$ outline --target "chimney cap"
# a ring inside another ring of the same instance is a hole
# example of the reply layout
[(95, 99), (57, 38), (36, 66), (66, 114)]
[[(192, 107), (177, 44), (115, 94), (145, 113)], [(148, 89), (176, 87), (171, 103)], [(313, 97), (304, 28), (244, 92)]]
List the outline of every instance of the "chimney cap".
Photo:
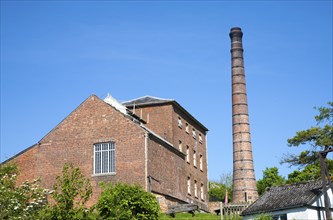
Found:
[(241, 33), (241, 28), (239, 27), (232, 27), (230, 31), (232, 32), (235, 31), (240, 31)]
[(240, 27), (235, 27), (231, 28), (229, 36), (230, 36), (231, 39), (233, 37), (236, 36), (242, 37), (243, 35), (242, 31)]

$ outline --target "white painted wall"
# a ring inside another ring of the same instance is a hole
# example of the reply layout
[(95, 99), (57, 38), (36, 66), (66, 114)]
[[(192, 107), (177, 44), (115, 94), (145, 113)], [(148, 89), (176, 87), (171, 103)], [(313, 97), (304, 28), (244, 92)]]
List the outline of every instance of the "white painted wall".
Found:
[[(269, 213), (266, 213), (275, 216), (273, 215), (287, 214), (287, 219), (290, 220), (314, 220), (319, 219), (324, 220), (326, 219), (325, 210), (323, 210), (318, 213), (318, 211), (317, 210), (305, 207), (300, 207), (302, 208), (287, 209)], [(318, 197), (318, 199), (312, 203), (312, 206), (319, 207), (324, 207), (324, 195), (320, 196), (322, 197)], [(330, 207), (333, 208), (333, 201), (332, 192), (329, 188), (328, 193), (330, 203)], [(258, 215), (248, 215), (250, 216), (245, 216), (244, 215), (243, 220), (251, 220), (255, 219)], [(333, 216), (333, 212), (331, 212), (332, 217)]]

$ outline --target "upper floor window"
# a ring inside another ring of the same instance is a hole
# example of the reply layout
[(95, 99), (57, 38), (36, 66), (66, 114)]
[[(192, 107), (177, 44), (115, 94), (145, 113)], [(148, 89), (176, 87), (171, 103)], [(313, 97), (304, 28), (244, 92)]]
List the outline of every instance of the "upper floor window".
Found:
[(203, 170), (203, 157), (204, 156), (200, 155), (199, 161), (200, 165), (199, 163), (200, 169), (201, 170)]
[(115, 143), (113, 142), (110, 142), (106, 143), (100, 143), (94, 144), (94, 174), (105, 174), (114, 173), (116, 172), (115, 165)]
[(188, 175), (187, 182), (187, 190), (188, 194), (191, 194), (191, 179)]
[(185, 130), (188, 134), (189, 132), (189, 126), (187, 122), (185, 125)]
[(179, 151), (183, 152), (182, 151), (182, 141), (179, 140)]
[(182, 125), (182, 120), (179, 116), (178, 119), (178, 127), (180, 127), (181, 129)]
[(199, 142), (202, 143), (203, 141), (202, 136), (203, 135), (199, 134)]
[(194, 149), (193, 154), (193, 164), (195, 168), (197, 166), (196, 159), (196, 152)]
[(196, 132), (194, 128), (192, 130), (192, 137), (195, 138), (196, 138)]
[(189, 156), (190, 152), (188, 144), (186, 147), (186, 160), (189, 164), (190, 160), (190, 154)]

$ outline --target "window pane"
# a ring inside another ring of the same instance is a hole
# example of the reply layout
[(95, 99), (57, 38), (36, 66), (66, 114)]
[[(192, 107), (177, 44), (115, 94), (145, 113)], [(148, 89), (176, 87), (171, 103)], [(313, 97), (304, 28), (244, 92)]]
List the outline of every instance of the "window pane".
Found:
[(101, 149), (101, 145), (100, 144), (96, 144), (95, 147), (95, 151), (100, 151)]
[(102, 150), (108, 150), (108, 143), (103, 143), (102, 146)]
[(95, 152), (95, 174), (101, 173), (101, 153), (99, 152)]
[(115, 151), (113, 150), (111, 151), (110, 152), (110, 165), (111, 163), (110, 167), (111, 165), (110, 172), (115, 172)]
[(106, 151), (102, 151), (102, 173), (108, 173), (108, 152)]

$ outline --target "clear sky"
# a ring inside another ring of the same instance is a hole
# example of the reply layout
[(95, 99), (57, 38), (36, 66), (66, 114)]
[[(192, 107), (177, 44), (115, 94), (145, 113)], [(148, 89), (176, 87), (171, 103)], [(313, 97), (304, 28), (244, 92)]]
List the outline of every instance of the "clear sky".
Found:
[(294, 136), (296, 131), (315, 126), (315, 106), (325, 106), (328, 101), (332, 101), (332, 1), (1, 1), (1, 162), (36, 143), (90, 95), (94, 94), (104, 99), (108, 93), (120, 101), (125, 101), (146, 95), (174, 99), (209, 129), (208, 136), (209, 179), (219, 180), (220, 175), (232, 172), (231, 81), (230, 28), (237, 26), (242, 28), (249, 109), (256, 177), (261, 179), (263, 170), (267, 167), (277, 166), (283, 176), (294, 170), (278, 163), (283, 154), (296, 151), (287, 146), (287, 139)]

